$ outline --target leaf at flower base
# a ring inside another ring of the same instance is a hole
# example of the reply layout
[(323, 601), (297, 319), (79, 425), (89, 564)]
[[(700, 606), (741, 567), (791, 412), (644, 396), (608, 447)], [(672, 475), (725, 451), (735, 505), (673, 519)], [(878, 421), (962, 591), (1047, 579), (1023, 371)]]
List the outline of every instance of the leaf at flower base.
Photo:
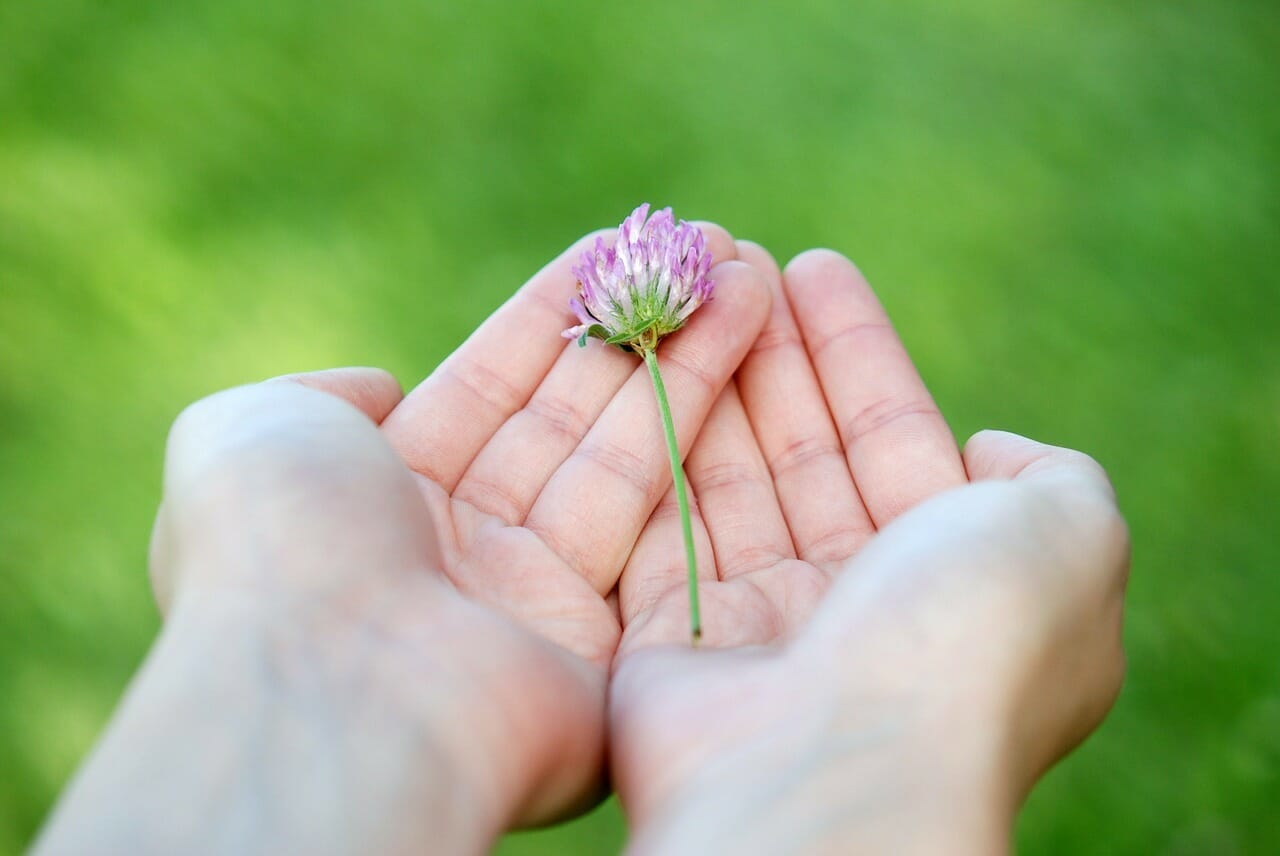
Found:
[(606, 338), (608, 334), (606, 329), (601, 324), (595, 324), (590, 327), (581, 334), (578, 339), (578, 344), (580, 348), (585, 348), (587, 340), (590, 336), (602, 339)]
[(659, 318), (652, 318), (644, 324), (618, 333), (604, 340), (606, 345), (615, 345), (624, 343), (635, 339), (658, 323)]

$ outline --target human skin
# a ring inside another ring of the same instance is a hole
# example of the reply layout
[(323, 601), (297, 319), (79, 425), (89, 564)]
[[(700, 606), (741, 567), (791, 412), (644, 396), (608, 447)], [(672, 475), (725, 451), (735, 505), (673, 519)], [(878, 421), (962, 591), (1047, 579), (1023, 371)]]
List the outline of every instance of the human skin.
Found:
[(624, 631), (611, 689), (610, 741), (613, 778), (634, 830), (633, 853), (999, 853), (1007, 849), (1015, 810), (1038, 776), (1094, 729), (1111, 705), (1122, 681), (1121, 615), (1129, 552), (1127, 532), (1104, 472), (1085, 455), (1000, 432), (980, 432), (960, 451), (872, 291), (851, 263), (829, 250), (802, 254), (782, 274), (762, 248), (740, 242), (738, 255), (764, 272), (773, 292), (771, 318), (730, 388), (720, 397), (686, 463), (696, 502), (705, 647), (690, 650), (678, 531), (669, 496), (641, 536), (619, 583)]
[[(581, 243), (539, 274), (407, 398), (383, 371), (355, 369), (298, 376), (225, 392), (190, 407), (172, 429), (150, 567), (166, 626), (111, 726), (44, 831), (37, 852), (483, 852), (505, 828), (567, 816), (599, 796), (609, 707), (613, 772), (643, 852), (715, 851), (754, 828), (742, 851), (894, 850), (899, 844), (1000, 842), (1022, 789), (1100, 716), (1118, 679), (1118, 562), (1124, 535), (1103, 477), (1085, 457), (997, 434), (974, 441), (961, 461), (952, 440), (919, 400), (893, 397), (924, 390), (890, 332), (876, 339), (853, 389), (877, 396), (871, 443), (849, 453), (858, 474), (885, 472), (889, 493), (864, 490), (824, 432), (848, 405), (782, 326), (789, 298), (767, 256), (709, 224), (719, 295), (659, 349), (682, 447), (699, 501), (708, 649), (689, 652), (679, 525), (663, 496), (671, 483), (647, 375), (631, 356), (590, 343), (585, 351), (559, 340), (568, 268)], [(847, 269), (823, 254), (812, 297), (830, 301), (859, 292)], [(1045, 550), (1066, 533), (1076, 557), (1054, 564)], [(1104, 580), (1117, 586), (1101, 608), (1086, 605)], [(836, 302), (817, 316), (848, 320)], [(1005, 482), (946, 491), (971, 479)], [(766, 460), (764, 478), (740, 478)], [(902, 430), (912, 441), (878, 446)]]
[[(594, 235), (580, 241), (526, 284), (427, 379), (402, 399), (398, 383), (380, 370), (338, 370), (273, 381), (214, 395), (183, 412), (171, 431), (151, 562), (153, 585), (166, 618), (164, 630), (100, 744), (61, 801), (38, 844), (37, 852), (419, 852), (426, 842), (439, 852), (484, 852), (504, 830), (573, 814), (603, 793), (607, 677), (621, 629), (612, 592), (635, 539), (670, 482), (666, 451), (646, 371), (633, 357), (593, 342), (584, 350), (561, 338), (572, 281), (569, 267)], [(664, 344), (661, 356), (682, 449), (688, 446), (768, 316), (769, 294), (761, 274), (739, 261), (727, 232), (707, 224), (723, 296)]]

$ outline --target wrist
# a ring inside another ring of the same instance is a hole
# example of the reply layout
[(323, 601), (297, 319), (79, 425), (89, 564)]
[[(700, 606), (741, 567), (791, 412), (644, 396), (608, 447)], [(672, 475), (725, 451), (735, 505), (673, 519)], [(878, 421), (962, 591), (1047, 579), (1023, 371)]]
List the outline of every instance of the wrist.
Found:
[(442, 853), (484, 853), (503, 828), (511, 798), (491, 784), (498, 774), (493, 757), (479, 757), (460, 727), (481, 704), (472, 681), (403, 640), (384, 637), (375, 625), (333, 616), (286, 614), (260, 600), (230, 592), (183, 592), (174, 603), (166, 626), (98, 747), (63, 800), (41, 843), (48, 852), (77, 852), (87, 847), (147, 852), (240, 851), (247, 843), (282, 852), (419, 852), (425, 840)]
[[(577, 658), (465, 598), (439, 579), (422, 575), (422, 594), (381, 588), (365, 597), (345, 597), (341, 611), (271, 607), (259, 598), (245, 604), (227, 596), (193, 597), (173, 615), (173, 624), (206, 623), (220, 636), (239, 628), (256, 641), (240, 670), (269, 674), (272, 705), (305, 706), (306, 712), (329, 717), (334, 739), (363, 749), (343, 761), (377, 782), (394, 781), (397, 792), (418, 794), (405, 804), (407, 818), (432, 824), (426, 835), (417, 837), (444, 852), (484, 851), (509, 827), (543, 820), (585, 790), (579, 770), (599, 771), (602, 736), (593, 744), (580, 739), (584, 728), (572, 733), (574, 743), (548, 735), (548, 700), (560, 701), (597, 682), (600, 688), (580, 706), (603, 705), (603, 677)], [(510, 676), (525, 669), (545, 674), (547, 657), (569, 661), (575, 680), (547, 678), (545, 691), (535, 698), (513, 692)], [(448, 847), (441, 831), (478, 846)], [(382, 764), (360, 768), (361, 759), (382, 757)], [(582, 745), (591, 759), (580, 760)]]
[[(1013, 774), (1014, 747), (1010, 722), (1013, 659), (966, 649), (960, 658), (930, 656), (928, 635), (906, 624), (900, 633), (879, 632), (872, 626), (856, 634), (851, 647), (830, 650), (824, 658), (811, 648), (796, 652), (797, 659), (809, 663), (820, 710), (828, 710), (811, 740), (831, 761), (828, 775), (852, 787), (830, 807), (836, 815), (860, 817), (856, 830), (858, 845), (867, 852), (990, 854), (1007, 852), (1020, 795)], [(852, 650), (867, 652), (855, 663), (840, 661), (840, 653)]]
[[(257, 590), (247, 595), (191, 593), (182, 609), (205, 617), (220, 612), (227, 624), (246, 623), (264, 640), (256, 657), (273, 664), (280, 688), (291, 688), (348, 718), (334, 727), (356, 730), (370, 718), (382, 718), (377, 730), (387, 744), (394, 738), (405, 746), (400, 765), (445, 783), (452, 803), (463, 807), (450, 820), (472, 820), (475, 834), (488, 842), (512, 826), (542, 823), (600, 797), (605, 673), (504, 617), (465, 598), (438, 577), (423, 573), (400, 587), (380, 585), (322, 602), (342, 607), (307, 608), (295, 602), (274, 605)], [(520, 691), (513, 675), (539, 674), (538, 692)], [(413, 760), (413, 746), (437, 757), (446, 773)]]
[(998, 853), (1007, 851), (1012, 818), (1005, 758), (997, 722), (986, 717), (982, 707), (948, 709), (920, 692), (891, 690), (844, 695), (829, 669), (821, 674), (792, 663), (791, 713), (704, 766), (656, 809), (634, 839), (634, 853), (699, 852), (775, 853), (792, 852)]

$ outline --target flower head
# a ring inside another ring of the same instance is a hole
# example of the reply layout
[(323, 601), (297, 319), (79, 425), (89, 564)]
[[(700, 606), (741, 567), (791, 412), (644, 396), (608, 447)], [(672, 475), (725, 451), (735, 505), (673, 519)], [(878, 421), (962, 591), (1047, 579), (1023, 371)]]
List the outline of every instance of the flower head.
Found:
[(649, 204), (641, 204), (621, 225), (612, 247), (598, 237), (593, 248), (583, 253), (573, 272), (577, 278), (578, 295), (569, 302), (580, 323), (564, 331), (563, 336), (584, 345), (589, 336), (632, 350), (652, 350), (662, 337), (680, 328), (698, 307), (712, 298), (713, 283), (708, 276), (712, 261), (703, 231), (683, 220), (676, 222), (669, 207), (648, 216)]

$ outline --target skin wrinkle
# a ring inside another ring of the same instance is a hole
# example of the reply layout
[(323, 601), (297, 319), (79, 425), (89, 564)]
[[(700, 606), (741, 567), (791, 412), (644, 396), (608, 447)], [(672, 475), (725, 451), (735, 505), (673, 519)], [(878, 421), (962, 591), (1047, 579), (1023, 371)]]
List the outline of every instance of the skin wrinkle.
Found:
[(786, 351), (793, 351), (798, 355), (803, 355), (804, 359), (808, 360), (808, 354), (805, 349), (803, 340), (793, 324), (785, 324), (774, 319), (778, 316), (773, 316), (764, 330), (753, 344), (748, 353), (749, 356), (756, 356), (779, 350)]
[(510, 484), (503, 482), (494, 482), (472, 476), (468, 479), (465, 475), (453, 497), (456, 501), (466, 503), (478, 513), (493, 516), (508, 524), (517, 525), (524, 517), (526, 512), (516, 494), (512, 493)]
[[(690, 397), (713, 400), (723, 386), (721, 380), (708, 364), (706, 358), (710, 349), (695, 350), (691, 347), (679, 347), (678, 340), (672, 346), (659, 352), (659, 362), (668, 391), (678, 390), (691, 384), (694, 388)], [(699, 353), (705, 354), (703, 359), (692, 358)], [(679, 396), (672, 396), (673, 400)]]
[(877, 333), (887, 335), (896, 339), (892, 325), (887, 322), (862, 322), (841, 329), (820, 339), (817, 343), (809, 344), (808, 351), (810, 360), (816, 366), (820, 361), (824, 353), (834, 344), (847, 339), (853, 343), (870, 333)]
[(668, 566), (660, 572), (646, 577), (639, 588), (632, 590), (628, 599), (630, 615), (628, 623), (639, 619), (656, 605), (659, 600), (671, 593), (672, 589), (669, 579), (684, 579), (687, 570), (682, 563)]
[(734, 461), (720, 461), (713, 464), (701, 466), (699, 481), (702, 493), (738, 487), (767, 486), (768, 482), (751, 464)]
[[(732, 383), (722, 392), (702, 433), (704, 445), (691, 451), (688, 470), (693, 491), (708, 500), (705, 511), (712, 518), (704, 527), (716, 552), (718, 578), (724, 580), (794, 555), (794, 549), (766, 464), (755, 443), (750, 424)], [(762, 515), (753, 512), (761, 503), (774, 512)], [(705, 449), (713, 443), (716, 451), (706, 454)]]
[(805, 561), (821, 566), (836, 563), (843, 563), (853, 556), (865, 541), (866, 533), (852, 528), (831, 530), (806, 544), (799, 557)]
[[(651, 475), (643, 456), (608, 439), (591, 442), (589, 437), (579, 448), (578, 452), (582, 458), (614, 475), (642, 501), (649, 502), (665, 487), (666, 478), (660, 475)], [(664, 475), (669, 476), (664, 469)]]
[(527, 400), (525, 393), (506, 380), (502, 375), (479, 362), (459, 357), (448, 361), (444, 364), (445, 373), (459, 384), (475, 399), (506, 418), (521, 408)]
[[(570, 543), (562, 540), (559, 528), (553, 529), (544, 527), (535, 522), (527, 522), (524, 526), (546, 545), (552, 554), (564, 562), (568, 569), (581, 578), (586, 580), (600, 593), (601, 583), (590, 571), (592, 563), (590, 559), (581, 555)], [(577, 527), (581, 530), (587, 527)]]
[[(670, 489), (668, 490), (650, 515), (650, 522), (666, 521), (678, 517), (679, 513), (678, 505)], [(699, 501), (691, 488), (688, 498), (691, 516), (695, 519), (701, 521)]]
[(770, 547), (761, 546), (757, 547), (740, 548), (736, 551), (731, 561), (723, 561), (718, 564), (717, 569), (720, 574), (720, 579), (726, 581), (763, 569), (772, 567), (791, 558)]
[(931, 419), (941, 419), (941, 415), (935, 406), (930, 402), (909, 401), (901, 402), (889, 395), (884, 398), (864, 407), (842, 425), (839, 433), (845, 448), (852, 450), (861, 440), (878, 431), (912, 417), (919, 416)]
[(780, 637), (785, 630), (788, 622), (779, 607), (758, 584), (757, 580), (749, 576), (740, 578), (742, 582), (752, 590), (762, 602), (768, 604), (771, 608), (770, 614), (772, 619), (769, 623), (766, 634), (767, 637), (775, 638)]
[(814, 462), (821, 463), (836, 459), (844, 463), (844, 451), (833, 443), (829, 443), (810, 435), (791, 440), (781, 449), (775, 453), (767, 463), (775, 481), (790, 475), (793, 470)]
[[(678, 579), (682, 585), (687, 578), (687, 569), (684, 563), (678, 531), (668, 539), (671, 564), (660, 567), (648, 566), (644, 575), (637, 575), (641, 581), (639, 585), (628, 588), (625, 600), (627, 608), (622, 614), (635, 618), (654, 606), (656, 602), (671, 591), (671, 580)], [(714, 581), (715, 577), (708, 574), (718, 568), (718, 558), (702, 517), (696, 492), (691, 484), (688, 495), (695, 545), (698, 550), (700, 582)], [(679, 521), (679, 512), (673, 491), (669, 489), (652, 512), (645, 530), (639, 535), (627, 559), (627, 565), (646, 552), (641, 542), (645, 535), (655, 533), (654, 524)]]
[(542, 429), (568, 438), (576, 442), (586, 435), (592, 423), (590, 416), (577, 407), (573, 401), (550, 396), (541, 396), (535, 395), (524, 408), (524, 412), (533, 417)]

